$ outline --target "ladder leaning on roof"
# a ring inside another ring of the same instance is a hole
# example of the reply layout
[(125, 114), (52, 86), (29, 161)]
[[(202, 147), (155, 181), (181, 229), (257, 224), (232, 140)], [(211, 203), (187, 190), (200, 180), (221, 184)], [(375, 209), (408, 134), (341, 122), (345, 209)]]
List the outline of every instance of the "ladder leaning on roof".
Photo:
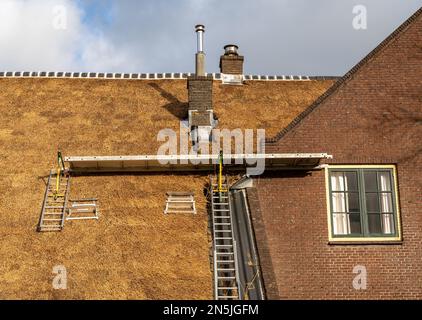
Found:
[(211, 175), (210, 180), (211, 202), (213, 237), (213, 254), (214, 276), (214, 294), (216, 300), (237, 300), (241, 299), (239, 285), (239, 278), (236, 243), (233, 232), (232, 219), (232, 212), (230, 202), (227, 177), (223, 180), (214, 181)]
[(56, 175), (61, 174), (55, 170), (51, 170), (48, 180), (43, 203), (40, 221), (38, 227), (38, 231), (61, 231), (64, 225), (70, 182), (70, 175), (64, 175), (58, 179)]
[(42, 209), (41, 215), (38, 228), (38, 231), (60, 231), (63, 229), (66, 212), (67, 202), (70, 186), (70, 175), (66, 172), (63, 159), (60, 151), (59, 150), (57, 156), (58, 164), (57, 169), (51, 170), (48, 178)]

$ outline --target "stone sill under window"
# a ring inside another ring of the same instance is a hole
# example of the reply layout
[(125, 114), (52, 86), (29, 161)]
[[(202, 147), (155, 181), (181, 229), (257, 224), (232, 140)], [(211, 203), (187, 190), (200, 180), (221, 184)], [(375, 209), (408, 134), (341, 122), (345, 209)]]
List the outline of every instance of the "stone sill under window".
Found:
[(396, 239), (388, 240), (370, 240), (360, 239), (352, 240), (346, 239), (348, 240), (339, 239), (332, 240), (334, 239), (332, 239), (328, 241), (329, 246), (330, 245), (401, 245), (403, 244), (403, 240)]

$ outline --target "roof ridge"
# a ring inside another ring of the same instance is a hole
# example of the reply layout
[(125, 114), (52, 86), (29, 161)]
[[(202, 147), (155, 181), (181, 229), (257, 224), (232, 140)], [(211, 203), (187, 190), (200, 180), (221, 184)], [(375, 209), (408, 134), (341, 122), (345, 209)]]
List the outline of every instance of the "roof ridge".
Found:
[[(104, 72), (66, 72), (60, 71), (56, 72), (48, 71), (0, 71), (0, 78), (54, 78), (77, 79), (104, 79), (143, 80), (147, 80), (156, 79), (160, 80), (169, 79), (185, 79), (194, 74), (189, 72), (181, 73), (183, 72), (173, 73), (134, 73)], [(340, 78), (339, 76), (313, 76), (291, 75), (265, 75), (243, 74), (243, 80), (260, 81), (296, 81), (319, 80), (334, 80)], [(222, 73), (206, 73), (206, 75), (212, 75), (214, 80), (222, 80)]]
[(297, 125), (305, 118), (317, 108), (320, 104), (331, 96), (335, 92), (350, 78), (362, 68), (368, 61), (379, 53), (391, 43), (400, 33), (404, 32), (407, 27), (411, 25), (422, 13), (422, 7), (421, 7), (397, 28), (374, 49), (369, 53), (342, 77), (337, 81), (323, 94), (316, 100), (307, 108), (300, 114), (288, 125), (278, 132), (274, 137), (265, 139), (265, 143), (274, 143), (278, 141)]

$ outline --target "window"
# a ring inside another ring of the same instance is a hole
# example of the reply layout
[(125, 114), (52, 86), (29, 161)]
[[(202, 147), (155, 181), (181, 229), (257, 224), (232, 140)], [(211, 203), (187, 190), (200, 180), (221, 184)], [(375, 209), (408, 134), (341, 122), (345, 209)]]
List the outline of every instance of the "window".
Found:
[(350, 167), (342, 167), (330, 166), (328, 170), (329, 203), (330, 223), (330, 234), (332, 239), (342, 239), (346, 238), (355, 239), (377, 239), (384, 238), (398, 240), (400, 239), (399, 230), (399, 219), (397, 205), (395, 179), (395, 171), (394, 166), (384, 166), (380, 167), (370, 166), (366, 166), (354, 168)]

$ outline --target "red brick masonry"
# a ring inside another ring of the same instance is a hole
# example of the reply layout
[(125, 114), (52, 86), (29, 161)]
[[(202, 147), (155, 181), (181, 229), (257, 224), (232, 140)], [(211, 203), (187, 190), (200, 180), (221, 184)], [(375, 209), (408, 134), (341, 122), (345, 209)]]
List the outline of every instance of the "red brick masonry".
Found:
[(223, 55), (220, 58), (220, 72), (226, 74), (242, 75), (243, 73), (243, 69), (244, 57), (239, 55), (235, 56)]
[[(334, 156), (330, 164), (395, 164), (397, 169), (399, 205), (401, 214), (403, 242), (391, 244), (329, 244), (325, 180), (324, 170), (304, 173), (287, 171), (274, 174), (267, 173), (256, 180), (257, 197), (251, 194), (249, 201), (254, 203), (252, 213), (267, 294), (269, 299), (422, 299), (422, 15), (420, 10), (336, 84), (307, 111), (266, 145), (266, 152), (326, 152)], [(355, 265), (366, 265), (368, 276), (367, 290), (354, 290), (352, 280), (357, 275), (352, 272)]]

